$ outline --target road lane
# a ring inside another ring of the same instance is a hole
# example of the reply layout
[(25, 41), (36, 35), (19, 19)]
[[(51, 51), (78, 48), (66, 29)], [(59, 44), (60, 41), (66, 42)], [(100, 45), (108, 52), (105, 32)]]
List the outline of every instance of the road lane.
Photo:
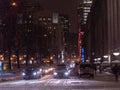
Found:
[(12, 81), (0, 83), (0, 90), (114, 90), (112, 89), (116, 90), (120, 90), (120, 83), (118, 82), (113, 82), (101, 81), (93, 79), (84, 79), (73, 77), (69, 79), (56, 79), (52, 78), (52, 76), (50, 75), (48, 75), (40, 79), (28, 80), (24, 80)]

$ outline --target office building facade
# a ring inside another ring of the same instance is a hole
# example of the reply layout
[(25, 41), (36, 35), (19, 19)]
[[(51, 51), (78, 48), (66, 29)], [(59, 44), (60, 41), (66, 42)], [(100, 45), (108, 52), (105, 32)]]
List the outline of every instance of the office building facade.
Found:
[[(87, 32), (88, 37), (87, 35), (88, 40), (87, 38), (88, 47), (87, 45), (88, 57), (93, 61), (98, 61), (98, 58), (101, 62), (108, 61), (106, 62), (111, 63), (117, 60), (119, 62), (120, 43), (120, 39), (119, 41), (120, 35), (119, 36), (120, 32), (120, 17), (119, 13), (120, 14), (119, 10), (120, 6), (120, 1), (118, 0), (93, 0), (93, 3), (91, 11), (89, 15), (88, 20), (86, 25), (86, 29), (88, 33)], [(107, 60), (106, 58), (105, 60), (104, 56), (108, 56)], [(112, 55), (115, 54), (116, 54), (116, 52), (118, 56)]]

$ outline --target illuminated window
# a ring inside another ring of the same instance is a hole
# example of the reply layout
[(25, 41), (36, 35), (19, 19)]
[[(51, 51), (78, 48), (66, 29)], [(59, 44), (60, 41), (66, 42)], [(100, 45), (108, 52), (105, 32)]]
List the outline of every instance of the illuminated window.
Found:
[(44, 21), (47, 19), (43, 18), (43, 22)]
[(84, 10), (84, 12), (90, 12), (90, 10)]
[(90, 7), (84, 7), (84, 9), (90, 9)]
[(83, 13), (84, 16), (87, 16), (89, 14), (87, 13)]
[(82, 3), (86, 4), (92, 4), (92, 0), (87, 0)]
[(82, 16), (85, 18), (87, 18), (87, 15)]

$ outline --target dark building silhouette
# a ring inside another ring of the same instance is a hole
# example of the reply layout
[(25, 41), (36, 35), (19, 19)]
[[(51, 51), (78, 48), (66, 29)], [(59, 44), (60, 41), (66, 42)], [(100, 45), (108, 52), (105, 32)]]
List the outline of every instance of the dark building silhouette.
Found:
[(120, 14), (119, 10), (120, 6), (120, 1), (118, 0), (93, 0), (93, 4), (87, 20), (87, 22), (85, 26), (86, 33), (85, 38), (87, 38), (86, 44), (87, 46), (87, 56), (93, 63), (93, 61), (98, 59), (98, 57), (100, 61), (101, 59), (101, 63), (104, 62), (105, 58), (104, 60), (103, 56), (108, 55), (109, 57), (107, 59), (110, 64), (113, 60), (119, 60), (119, 58), (114, 58), (113, 53), (115, 52), (119, 52), (120, 50), (120, 19)]

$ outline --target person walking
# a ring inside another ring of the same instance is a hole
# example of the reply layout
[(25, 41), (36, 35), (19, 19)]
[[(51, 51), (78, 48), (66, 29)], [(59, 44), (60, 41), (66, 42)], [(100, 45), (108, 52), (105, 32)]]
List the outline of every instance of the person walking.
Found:
[(119, 73), (119, 69), (120, 69), (118, 65), (119, 64), (115, 64), (112, 68), (112, 71), (115, 77), (115, 80), (118, 81)]

